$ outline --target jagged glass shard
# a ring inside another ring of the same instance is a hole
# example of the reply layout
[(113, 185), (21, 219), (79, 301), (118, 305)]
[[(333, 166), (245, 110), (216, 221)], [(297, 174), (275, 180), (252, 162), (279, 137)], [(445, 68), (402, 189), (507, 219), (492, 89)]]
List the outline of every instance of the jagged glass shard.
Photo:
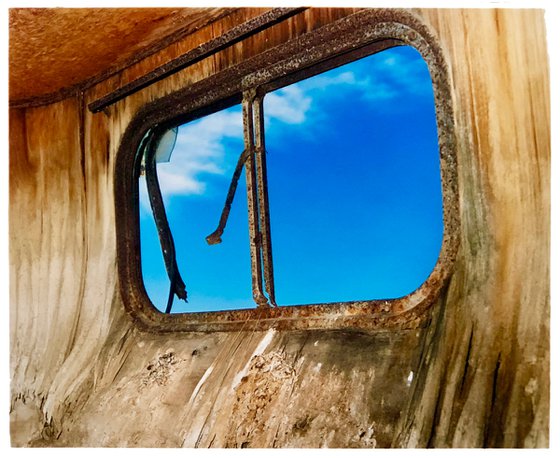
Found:
[(178, 131), (178, 127), (173, 127), (165, 132), (162, 137), (158, 145), (156, 152), (156, 163), (165, 163), (170, 162), (172, 152), (173, 152), (176, 143)]

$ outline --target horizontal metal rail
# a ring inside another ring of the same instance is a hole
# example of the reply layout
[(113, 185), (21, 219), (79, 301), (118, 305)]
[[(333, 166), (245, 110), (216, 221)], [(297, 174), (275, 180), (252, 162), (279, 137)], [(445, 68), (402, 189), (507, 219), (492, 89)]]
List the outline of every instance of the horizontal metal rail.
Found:
[(300, 6), (300, 8), (274, 8), (256, 17), (237, 26), (220, 36), (202, 44), (183, 55), (128, 83), (116, 90), (92, 102), (88, 106), (91, 112), (96, 113), (136, 92), (196, 63), (232, 45), (274, 25), (283, 20), (307, 9)]

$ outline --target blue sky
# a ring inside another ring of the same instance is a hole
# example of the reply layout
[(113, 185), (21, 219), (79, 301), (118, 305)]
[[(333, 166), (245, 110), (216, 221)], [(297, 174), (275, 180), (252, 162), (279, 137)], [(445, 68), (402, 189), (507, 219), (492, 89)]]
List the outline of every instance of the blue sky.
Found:
[[(376, 54), (268, 94), (264, 101), (270, 208), (277, 303), (283, 305), (402, 297), (420, 286), (432, 270), (438, 258), (443, 232), (441, 187), (434, 101), (428, 69), (420, 55), (410, 47), (399, 47)], [(244, 176), (240, 181), (228, 223), (220, 245), (208, 246), (204, 238), (216, 228), (234, 167), (243, 146), (241, 109), (239, 105), (180, 127), (171, 162), (158, 164), (158, 172), (169, 221), (175, 240), (179, 267), (189, 294), (189, 304), (175, 300), (173, 312), (216, 310), (252, 307), (246, 195)], [(145, 286), (152, 301), (160, 310), (165, 308), (169, 286), (145, 188), (145, 179), (140, 177), (140, 208), (142, 264)]]

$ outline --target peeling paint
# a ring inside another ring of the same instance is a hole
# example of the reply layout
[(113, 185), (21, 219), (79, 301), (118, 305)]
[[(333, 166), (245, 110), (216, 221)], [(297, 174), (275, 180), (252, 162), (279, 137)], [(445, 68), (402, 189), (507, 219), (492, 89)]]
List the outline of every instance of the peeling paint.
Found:
[(167, 385), (169, 378), (175, 371), (177, 367), (174, 367), (182, 361), (177, 358), (173, 349), (169, 349), (158, 357), (150, 362), (145, 369), (149, 373), (142, 378), (141, 388), (144, 388), (150, 385), (155, 384), (162, 386)]
[(531, 378), (525, 387), (525, 393), (529, 395), (532, 395), (537, 391), (538, 387), (538, 383), (536, 379), (535, 378)]
[[(273, 413), (281, 406), (285, 406), (291, 392), (296, 379), (296, 369), (287, 361), (285, 353), (278, 351), (251, 356), (249, 370), (241, 379), (235, 391), (235, 402), (228, 425), (228, 434), (225, 447), (248, 448), (260, 447), (265, 443), (267, 435), (271, 429), (270, 425), (273, 420)], [(264, 345), (258, 345), (264, 350)]]
[(250, 366), (254, 357), (262, 354), (266, 349), (271, 342), (276, 332), (274, 329), (269, 329), (264, 336), (255, 349), (253, 353), (242, 370), (234, 377), (232, 382), (231, 389), (235, 390), (241, 381), (244, 376), (248, 373)]
[[(85, 116), (84, 183), (79, 165), (70, 164), (79, 141), (72, 134), (71, 118), (64, 104), (16, 114), (23, 117), (21, 147), (10, 148), (11, 168), (18, 177), (10, 201), (10, 226), (15, 235), (9, 249), (14, 264), (12, 358), (12, 398), (21, 393), (23, 400), (13, 402), (11, 417), (13, 446), (81, 446), (176, 447), (183, 443), (203, 447), (340, 447), (509, 446), (548, 446), (549, 378), (549, 317), (547, 225), (541, 223), (549, 211), (548, 178), (550, 151), (546, 134), (551, 129), (547, 111), (532, 108), (547, 106), (544, 73), (538, 65), (546, 55), (537, 13), (446, 12), (442, 10), (421, 12), (442, 37), (443, 47), (453, 65), (453, 90), (448, 99), (457, 101), (456, 118), (443, 118), (441, 122), (456, 122), (459, 139), (462, 226), (461, 239), (464, 244), (450, 285), (445, 287), (426, 328), (417, 329), (408, 321), (398, 328), (394, 324), (413, 303), (404, 299), (389, 317), (376, 306), (330, 306), (323, 329), (320, 307), (274, 309), (243, 329), (261, 331), (227, 335), (209, 332), (243, 327), (251, 314), (232, 314), (239, 327), (227, 327), (222, 314), (208, 316), (206, 332), (163, 332), (188, 330), (190, 315), (156, 323), (149, 333), (135, 331), (122, 340), (124, 329), (136, 329), (127, 320), (115, 275), (115, 232), (120, 217), (109, 204), (123, 189), (113, 187), (116, 148), (131, 117), (147, 102), (182, 87), (192, 88), (191, 79), (170, 81), (111, 108), (107, 115)], [(171, 344), (183, 359), (165, 387), (155, 382), (139, 395), (138, 388), (150, 361)], [(480, 325), (480, 339), (468, 357), (468, 376), (462, 390), (456, 377), (466, 365), (456, 350), (463, 348), (468, 323)], [(80, 255), (84, 257), (81, 294), (71, 278), (48, 269), (56, 252), (79, 261), (68, 265), (80, 276)], [(260, 51), (261, 41), (240, 48), (239, 58), (224, 56), (193, 76), (200, 79)], [(311, 10), (307, 16), (290, 24), (290, 37), (321, 22), (331, 22), (336, 12)], [(496, 387), (498, 405), (487, 402), (494, 378), (488, 349), (505, 354)], [(497, 101), (492, 110), (502, 107), (502, 116), (485, 119), (488, 94)], [(195, 96), (171, 100), (184, 109), (205, 96), (192, 91)], [(248, 361), (254, 361), (235, 389), (231, 393), (232, 380)], [(512, 77), (485, 79), (476, 68), (488, 68), (496, 75)], [(373, 315), (370, 325), (363, 327), (360, 313)], [(84, 195), (84, 209), (65, 210), (67, 203), (79, 205)], [(467, 33), (472, 22), (481, 25), (481, 33)], [(41, 154), (56, 147), (57, 161)], [(522, 54), (529, 58), (526, 68), (516, 66)], [(295, 370), (282, 379), (282, 364)], [(79, 323), (75, 332), (66, 332), (68, 322)], [(44, 291), (60, 286), (60, 298)], [(485, 320), (482, 308), (492, 311), (492, 320)], [(265, 336), (266, 326), (275, 328), (277, 334)], [(517, 60), (500, 63), (500, 57), (509, 55)], [(503, 33), (492, 34), (497, 21)], [(344, 326), (344, 334), (327, 330)], [(10, 143), (18, 130), (10, 128)], [(382, 328), (392, 321), (391, 333)], [(279, 35), (289, 32), (279, 24)]]
[(414, 378), (414, 372), (412, 371), (411, 370), (407, 378), (407, 386), (411, 386), (411, 384)]
[(214, 369), (214, 365), (211, 365), (205, 372), (197, 384), (189, 400), (188, 404), (191, 405), (200, 390), (200, 389), (207, 379), (210, 376)]

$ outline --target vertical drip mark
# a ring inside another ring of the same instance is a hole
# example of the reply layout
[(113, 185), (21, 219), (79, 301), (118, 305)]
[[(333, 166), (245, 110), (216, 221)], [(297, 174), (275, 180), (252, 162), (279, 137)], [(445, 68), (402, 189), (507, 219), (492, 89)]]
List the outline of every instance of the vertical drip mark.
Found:
[(79, 129), (79, 141), (81, 168), (83, 180), (84, 194), (86, 190), (86, 169), (85, 160), (86, 162), (85, 153), (85, 112), (86, 108), (85, 103), (84, 92), (80, 89), (77, 94), (78, 100)]

